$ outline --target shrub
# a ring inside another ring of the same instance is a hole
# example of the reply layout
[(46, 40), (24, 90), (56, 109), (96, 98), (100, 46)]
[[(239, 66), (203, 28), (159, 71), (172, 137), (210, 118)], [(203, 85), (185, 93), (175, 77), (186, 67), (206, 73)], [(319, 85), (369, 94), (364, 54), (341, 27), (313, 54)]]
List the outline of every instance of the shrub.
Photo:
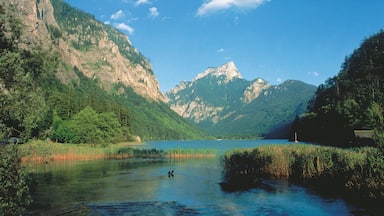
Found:
[(115, 113), (103, 113), (97, 114), (92, 108), (88, 106), (81, 111), (75, 115), (69, 120), (62, 120), (58, 117), (55, 117), (53, 127), (54, 132), (51, 137), (53, 139), (63, 143), (76, 143), (103, 144), (103, 145), (117, 142), (123, 135), (119, 121)]
[(32, 201), (26, 179), (26, 176), (20, 166), (20, 160), (17, 145), (8, 145), (0, 150), (0, 182), (2, 183), (2, 187), (0, 187), (0, 215), (21, 215), (25, 209)]

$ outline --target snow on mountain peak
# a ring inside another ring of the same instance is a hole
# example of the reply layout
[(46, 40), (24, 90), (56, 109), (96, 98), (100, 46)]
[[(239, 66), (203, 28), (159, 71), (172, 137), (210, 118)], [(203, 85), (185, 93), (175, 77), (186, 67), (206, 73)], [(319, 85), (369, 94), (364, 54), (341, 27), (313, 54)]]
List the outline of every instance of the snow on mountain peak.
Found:
[(236, 67), (236, 66), (233, 61), (231, 61), (218, 67), (211, 67), (207, 69), (203, 72), (197, 75), (193, 80), (194, 81), (198, 80), (209, 75), (217, 77), (224, 76), (225, 76), (224, 84), (225, 83), (229, 83), (228, 82), (235, 78), (243, 78)]

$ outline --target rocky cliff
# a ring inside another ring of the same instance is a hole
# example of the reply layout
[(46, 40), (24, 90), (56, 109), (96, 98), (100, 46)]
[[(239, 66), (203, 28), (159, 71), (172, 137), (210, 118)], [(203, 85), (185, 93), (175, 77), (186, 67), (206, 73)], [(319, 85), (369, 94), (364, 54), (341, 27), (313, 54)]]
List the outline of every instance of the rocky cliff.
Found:
[[(152, 71), (149, 61), (139, 53), (137, 49), (133, 47), (127, 36), (113, 28), (94, 19), (92, 15), (87, 14), (69, 6), (69, 5), (60, 0), (3, 0), (3, 4), (9, 11), (13, 15), (20, 18), (25, 26), (22, 38), (22, 46), (39, 46), (43, 49), (47, 50), (53, 54), (58, 55), (62, 63), (60, 67), (56, 69), (56, 75), (62, 82), (67, 83), (75, 81), (78, 79), (72, 68), (76, 68), (89, 78), (98, 80), (102, 88), (107, 91), (111, 91), (112, 87), (116, 84), (122, 84), (130, 87), (138, 94), (144, 97), (158, 101), (164, 101), (165, 99), (160, 90), (158, 81)], [(115, 93), (122, 93), (123, 88), (119, 88)]]
[[(216, 68), (209, 68), (196, 76), (192, 81), (188, 82), (184, 81), (177, 86), (166, 93), (169, 106), (181, 116), (194, 122), (202, 128), (214, 135), (219, 136), (237, 136), (246, 137), (267, 136), (279, 130), (278, 137), (287, 134), (286, 127), (295, 117), (305, 111), (307, 102), (313, 95), (316, 87), (297, 81), (292, 80), (284, 82), (280, 85), (271, 85), (268, 81), (258, 78), (252, 81), (245, 80), (240, 73), (233, 62), (229, 62)], [(279, 128), (286, 128), (280, 132)]]

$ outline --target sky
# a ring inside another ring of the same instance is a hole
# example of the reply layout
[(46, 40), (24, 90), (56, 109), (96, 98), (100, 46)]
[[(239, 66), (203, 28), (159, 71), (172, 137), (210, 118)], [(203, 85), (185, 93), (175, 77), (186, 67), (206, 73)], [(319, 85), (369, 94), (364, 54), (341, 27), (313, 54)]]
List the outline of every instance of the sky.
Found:
[(244, 78), (250, 80), (261, 78), (266, 80), (273, 84), (278, 84), (291, 79), (298, 80), (318, 86), (338, 73), (346, 57), (359, 47), (363, 40), (384, 29), (384, 0), (378, 0), (214, 0), (64, 0), (73, 6), (92, 14), (100, 21), (115, 27), (127, 35), (133, 46), (137, 48), (151, 63), (154, 73), (160, 84), (160, 90), (164, 92), (174, 87), (182, 81), (190, 81), (200, 73), (209, 67), (217, 67), (228, 62), (233, 61)]

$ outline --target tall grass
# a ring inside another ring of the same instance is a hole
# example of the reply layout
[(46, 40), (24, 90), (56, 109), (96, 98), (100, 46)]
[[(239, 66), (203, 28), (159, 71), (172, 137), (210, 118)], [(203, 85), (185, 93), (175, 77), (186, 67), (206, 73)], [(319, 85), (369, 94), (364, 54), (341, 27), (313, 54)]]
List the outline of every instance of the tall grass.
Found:
[(152, 149), (136, 149), (128, 147), (124, 148), (120, 148), (118, 152), (118, 154), (122, 155), (118, 158), (128, 158), (132, 157), (139, 158), (212, 158), (216, 157), (216, 150), (206, 149), (186, 149), (180, 148), (164, 150)]
[(168, 158), (215, 158), (217, 154), (217, 151), (214, 149), (191, 149), (175, 148), (177, 149), (172, 149), (166, 150), (166, 155), (164, 155)]
[(48, 163), (54, 161), (86, 160), (109, 159), (143, 158), (209, 158), (216, 157), (216, 150), (196, 149), (172, 149), (168, 150), (148, 149), (141, 149), (125, 144), (113, 144), (105, 146), (94, 146), (86, 144), (83, 145), (79, 144), (62, 144), (43, 141), (32, 141), (32, 142), (25, 144), (19, 146), (22, 158), (22, 162), (26, 163), (29, 162)]
[(312, 185), (327, 190), (337, 190), (341, 192), (368, 198), (371, 200), (384, 201), (384, 163), (383, 154), (378, 150), (374, 148), (366, 148), (344, 149), (320, 146), (295, 144), (293, 145), (270, 145), (262, 146), (252, 149), (237, 150), (227, 153), (224, 157), (224, 166), (226, 178), (237, 178), (246, 175), (250, 178), (258, 177), (280, 179), (285, 179)]
[(43, 141), (33, 141), (19, 146), (22, 158), (22, 162), (48, 162), (62, 160), (89, 160), (106, 158), (107, 156), (116, 152), (119, 146), (115, 145), (111, 145), (100, 147), (88, 145), (76, 144), (62, 144)]

